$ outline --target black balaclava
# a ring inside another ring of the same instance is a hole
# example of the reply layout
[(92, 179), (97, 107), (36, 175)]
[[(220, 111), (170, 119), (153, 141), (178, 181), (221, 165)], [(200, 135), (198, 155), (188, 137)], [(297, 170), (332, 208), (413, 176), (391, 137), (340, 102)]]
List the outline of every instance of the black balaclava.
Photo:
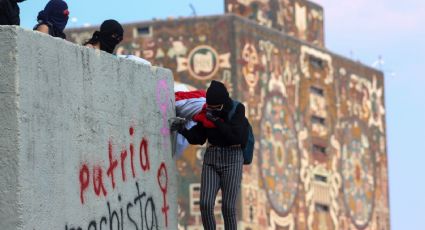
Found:
[(66, 2), (62, 0), (50, 0), (47, 4), (44, 10), (40, 11), (38, 15), (37, 19), (39, 23), (47, 23), (47, 24), (52, 26), (55, 31), (55, 34), (61, 34), (65, 28), (67, 24), (69, 17), (69, 15), (68, 6)]
[(123, 37), (124, 30), (120, 23), (115, 20), (110, 19), (112, 20), (107, 20), (103, 22), (100, 28), (100, 31), (96, 31), (93, 36), (93, 40), (98, 40), (100, 44), (100, 49), (104, 51), (112, 54), (116, 46), (117, 45), (122, 41)]
[(223, 109), (220, 111), (213, 111), (213, 114), (222, 118), (225, 118), (231, 109), (233, 105), (232, 101), (226, 88), (224, 84), (218, 81), (213, 80), (207, 90), (206, 97), (206, 103), (209, 105), (218, 105), (223, 104)]
[(18, 3), (25, 1), (26, 0), (2, 0), (4, 1), (0, 1), (0, 25), (20, 25), (20, 9), (18, 5)]

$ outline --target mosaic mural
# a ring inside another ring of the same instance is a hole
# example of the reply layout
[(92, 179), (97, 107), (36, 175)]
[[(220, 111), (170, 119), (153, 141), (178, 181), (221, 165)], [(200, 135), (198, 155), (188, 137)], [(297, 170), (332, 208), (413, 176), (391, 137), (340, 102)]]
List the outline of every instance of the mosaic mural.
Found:
[[(193, 88), (206, 89), (211, 80), (219, 80), (225, 83), (234, 98), (245, 104), (247, 116), (252, 125), (256, 139), (253, 164), (245, 168), (238, 206), (239, 227), (244, 230), (389, 230), (388, 173), (386, 152), (384, 94), (382, 73), (330, 53), (317, 47), (315, 43), (307, 45), (285, 35), (268, 28), (268, 23), (281, 23), (297, 37), (301, 34), (307, 40), (324, 36), (319, 28), (323, 20), (321, 8), (308, 7), (307, 1), (274, 1), (285, 11), (269, 14), (271, 0), (228, 0), (227, 5), (245, 16), (250, 15), (262, 18), (264, 27), (258, 27), (256, 23), (230, 15), (150, 22), (126, 25), (124, 40), (117, 49), (117, 53), (138, 55), (155, 64), (172, 69), (176, 81), (184, 83)], [(202, 229), (199, 207), (199, 187), (202, 161), (205, 146), (190, 146), (176, 163), (179, 174), (179, 230), (193, 230)], [(216, 201), (216, 214), (218, 229), (224, 229), (220, 212), (221, 200), (220, 194)], [(82, 41), (88, 30), (69, 31), (74, 42)], [(281, 19), (275, 20), (278, 14)], [(314, 13), (311, 8), (319, 11)]]
[(382, 174), (383, 171), (387, 172), (387, 162), (385, 136), (385, 111), (383, 103), (383, 85), (382, 78), (374, 74), (366, 75), (357, 69), (349, 69), (345, 67), (340, 67), (337, 74), (339, 78), (338, 92), (340, 93), (340, 101), (339, 112), (341, 116), (338, 129), (342, 156), (341, 163), (341, 173), (343, 180), (343, 203), (347, 210), (351, 222), (347, 225), (353, 228), (362, 228), (379, 229), (386, 228), (388, 220), (388, 180), (387, 175)]
[(323, 10), (320, 6), (305, 0), (225, 0), (226, 12), (236, 14), (250, 19), (255, 21), (259, 24), (263, 26), (276, 29), (283, 32), (288, 35), (293, 36), (320, 47), (324, 47), (324, 29)]
[(283, 214), (287, 213), (291, 208), (297, 194), (298, 186), (299, 164), (299, 158), (295, 127), (290, 115), (291, 113), (285, 104), (285, 100), (282, 95), (276, 94), (266, 99), (265, 112), (261, 123), (260, 152), (259, 158), (261, 171), (260, 172), (264, 185), (265, 190), (269, 201), (276, 212)]

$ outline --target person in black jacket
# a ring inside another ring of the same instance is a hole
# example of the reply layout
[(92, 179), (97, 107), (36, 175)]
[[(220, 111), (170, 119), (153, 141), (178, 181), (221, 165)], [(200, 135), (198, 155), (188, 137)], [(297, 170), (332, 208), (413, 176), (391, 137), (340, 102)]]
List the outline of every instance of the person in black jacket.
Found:
[(84, 46), (92, 48), (101, 50), (112, 54), (118, 44), (123, 40), (124, 30), (122, 26), (118, 21), (111, 19), (103, 22), (100, 27), (100, 31), (95, 31), (91, 39), (86, 42)]
[[(176, 130), (184, 136), (190, 144), (202, 145), (208, 140), (208, 145), (204, 157), (202, 169), (201, 182), (200, 208), (204, 229), (209, 230), (216, 229), (216, 225), (214, 215), (214, 206), (217, 193), (220, 188), (222, 191), (222, 212), (226, 230), (237, 229), (236, 208), (236, 201), (239, 191), (242, 177), (243, 159), (243, 154), (242, 149), (246, 143), (248, 135), (248, 129), (246, 124), (245, 107), (240, 103), (235, 105), (223, 83), (213, 80), (206, 94), (206, 102), (205, 119), (202, 118), (202, 112), (193, 119), (199, 122), (189, 130), (177, 125), (172, 124), (171, 129)], [(237, 106), (233, 115), (229, 118), (229, 114), (233, 106)]]
[(20, 25), (20, 9), (18, 5), (18, 3), (25, 1), (26, 0), (0, 0), (0, 25)]
[(63, 32), (67, 24), (69, 17), (69, 13), (68, 6), (66, 2), (62, 0), (50, 0), (45, 7), (45, 9), (39, 12), (37, 19), (38, 23), (34, 28), (34, 30), (51, 35), (51, 36), (65, 39), (66, 35)]

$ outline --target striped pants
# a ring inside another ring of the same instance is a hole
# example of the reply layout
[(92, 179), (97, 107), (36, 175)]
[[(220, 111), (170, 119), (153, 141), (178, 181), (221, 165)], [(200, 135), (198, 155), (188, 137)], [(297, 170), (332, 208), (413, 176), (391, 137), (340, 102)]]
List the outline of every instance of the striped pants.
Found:
[(222, 212), (226, 230), (237, 230), (236, 207), (236, 201), (239, 191), (242, 177), (243, 159), (243, 154), (240, 147), (208, 147), (204, 156), (204, 160), (202, 169), (201, 184), (200, 207), (203, 225), (205, 230), (216, 230), (216, 224), (214, 214), (214, 205), (219, 188), (222, 190)]

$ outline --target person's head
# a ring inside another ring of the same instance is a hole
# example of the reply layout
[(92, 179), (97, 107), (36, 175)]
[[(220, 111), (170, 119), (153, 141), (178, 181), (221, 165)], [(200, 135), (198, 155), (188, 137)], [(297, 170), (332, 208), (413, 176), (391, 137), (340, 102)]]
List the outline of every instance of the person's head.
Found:
[(100, 49), (104, 51), (112, 54), (116, 46), (121, 42), (123, 38), (124, 30), (120, 23), (115, 20), (110, 19), (103, 22), (100, 28), (100, 31), (96, 31), (88, 42), (85, 43), (85, 45), (89, 44), (93, 45), (97, 45), (101, 48)]
[(45, 7), (45, 9), (39, 12), (37, 19), (39, 23), (49, 23), (55, 29), (58, 31), (63, 32), (67, 24), (69, 17), (69, 13), (68, 6), (66, 2), (62, 0), (50, 0)]
[(206, 95), (207, 111), (212, 113), (214, 116), (218, 116), (224, 118), (229, 110), (230, 110), (229, 106), (231, 107), (232, 105), (231, 100), (229, 96), (229, 94), (224, 84), (218, 81), (213, 80), (210, 85), (207, 91)]

